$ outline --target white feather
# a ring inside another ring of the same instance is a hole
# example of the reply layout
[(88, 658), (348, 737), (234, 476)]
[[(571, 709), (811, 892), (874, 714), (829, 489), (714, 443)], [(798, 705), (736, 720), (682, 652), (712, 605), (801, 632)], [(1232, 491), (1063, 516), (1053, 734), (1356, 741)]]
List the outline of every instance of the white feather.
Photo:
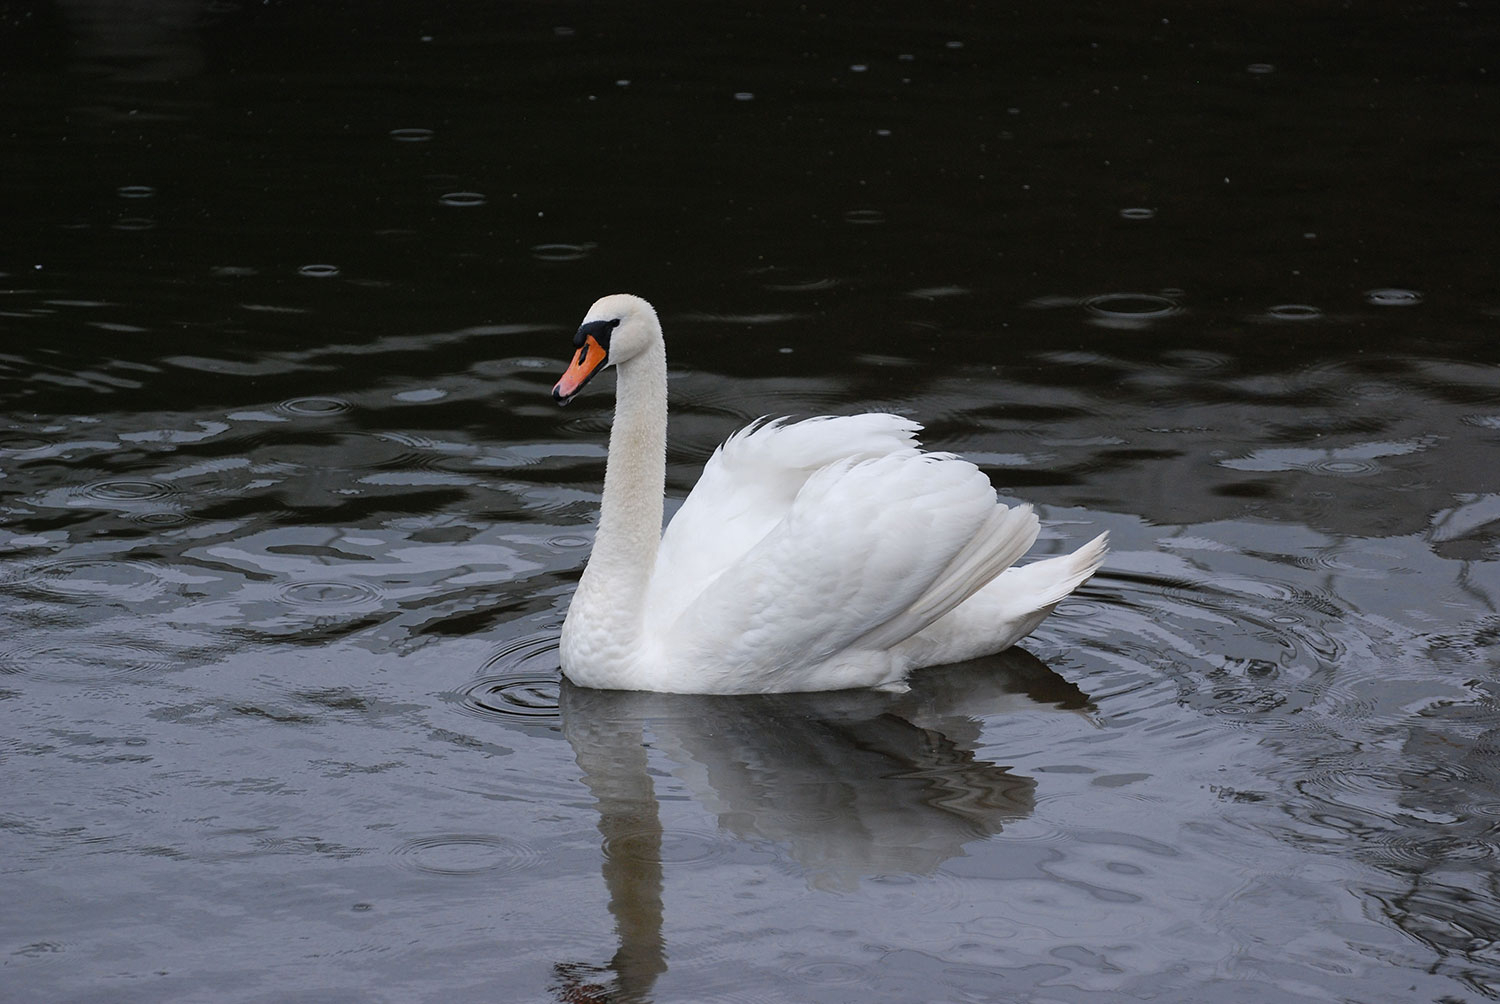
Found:
[(840, 462), (900, 455), (919, 456), (915, 439), (919, 426), (907, 419), (885, 413), (837, 418), (816, 418), (789, 425), (783, 420), (759, 422), (735, 433), (712, 455), (696, 485), (662, 535), (647, 602), (648, 630), (669, 625), (714, 578), (765, 536), (786, 513), (812, 474)]

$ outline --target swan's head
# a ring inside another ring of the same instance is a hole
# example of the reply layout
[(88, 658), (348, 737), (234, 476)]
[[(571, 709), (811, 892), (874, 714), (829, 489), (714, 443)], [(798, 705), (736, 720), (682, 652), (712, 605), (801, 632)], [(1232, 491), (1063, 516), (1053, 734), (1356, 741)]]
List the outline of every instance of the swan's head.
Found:
[(655, 310), (642, 298), (628, 294), (613, 294), (602, 298), (594, 303), (574, 337), (575, 356), (551, 393), (560, 406), (569, 403), (596, 374), (611, 365), (623, 364), (653, 345), (659, 345), (663, 339)]

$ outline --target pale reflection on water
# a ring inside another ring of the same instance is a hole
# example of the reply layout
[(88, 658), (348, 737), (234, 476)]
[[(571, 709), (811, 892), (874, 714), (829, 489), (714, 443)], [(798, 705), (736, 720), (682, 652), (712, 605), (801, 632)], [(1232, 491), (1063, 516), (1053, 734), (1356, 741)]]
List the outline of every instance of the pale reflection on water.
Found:
[(603, 873), (621, 946), (605, 969), (560, 963), (561, 999), (583, 999), (582, 980), (611, 972), (622, 1000), (646, 1000), (654, 982), (667, 968), (667, 944), (663, 934), (663, 862), (673, 862), (672, 833), (664, 833), (646, 749), (661, 749), (699, 802), (716, 816), (721, 829), (746, 842), (770, 841), (786, 852), (818, 890), (853, 891), (862, 877), (929, 876), (971, 842), (992, 836), (1033, 809), (1036, 781), (974, 756), (980, 728), (974, 715), (1000, 714), (1036, 700), (1082, 710), (1088, 698), (1025, 652), (1016, 650), (991, 660), (924, 675), (910, 692), (896, 699), (875, 692), (732, 698), (592, 691), (563, 684), (561, 709), (564, 734), (577, 755), (584, 782), (597, 800), (604, 855)]

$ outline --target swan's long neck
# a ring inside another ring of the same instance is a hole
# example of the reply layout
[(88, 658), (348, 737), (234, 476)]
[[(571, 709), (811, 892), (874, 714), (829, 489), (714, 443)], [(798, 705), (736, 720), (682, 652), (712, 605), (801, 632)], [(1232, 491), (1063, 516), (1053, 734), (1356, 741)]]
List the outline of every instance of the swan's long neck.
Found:
[(580, 582), (579, 593), (587, 605), (591, 629), (604, 629), (619, 642), (635, 641), (640, 635), (647, 589), (653, 571), (662, 529), (667, 413), (667, 386), (665, 348), (658, 338), (650, 347), (617, 367), (616, 409), (610, 439), (598, 529), (589, 562)]

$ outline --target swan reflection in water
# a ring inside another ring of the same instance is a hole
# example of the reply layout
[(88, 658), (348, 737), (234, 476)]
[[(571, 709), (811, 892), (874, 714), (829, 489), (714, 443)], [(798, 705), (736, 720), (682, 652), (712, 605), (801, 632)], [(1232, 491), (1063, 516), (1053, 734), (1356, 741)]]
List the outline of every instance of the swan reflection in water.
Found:
[(744, 840), (775, 842), (805, 871), (810, 885), (827, 890), (853, 890), (864, 876), (930, 875), (968, 843), (998, 834), (1006, 823), (1026, 817), (1034, 809), (1036, 780), (975, 756), (984, 717), (1044, 705), (1081, 713), (1090, 707), (1089, 697), (1024, 650), (1012, 649), (997, 656), (916, 674), (908, 694), (892, 695), (869, 691), (739, 696), (708, 696), (593, 690), (562, 683), (562, 726), (597, 805), (604, 852), (602, 870), (621, 947), (606, 967), (568, 961), (557, 965), (553, 993), (565, 1004), (645, 1001), (668, 961), (662, 933), (662, 827), (648, 763), (648, 746), (662, 752), (699, 801), (717, 816), (720, 828)]

